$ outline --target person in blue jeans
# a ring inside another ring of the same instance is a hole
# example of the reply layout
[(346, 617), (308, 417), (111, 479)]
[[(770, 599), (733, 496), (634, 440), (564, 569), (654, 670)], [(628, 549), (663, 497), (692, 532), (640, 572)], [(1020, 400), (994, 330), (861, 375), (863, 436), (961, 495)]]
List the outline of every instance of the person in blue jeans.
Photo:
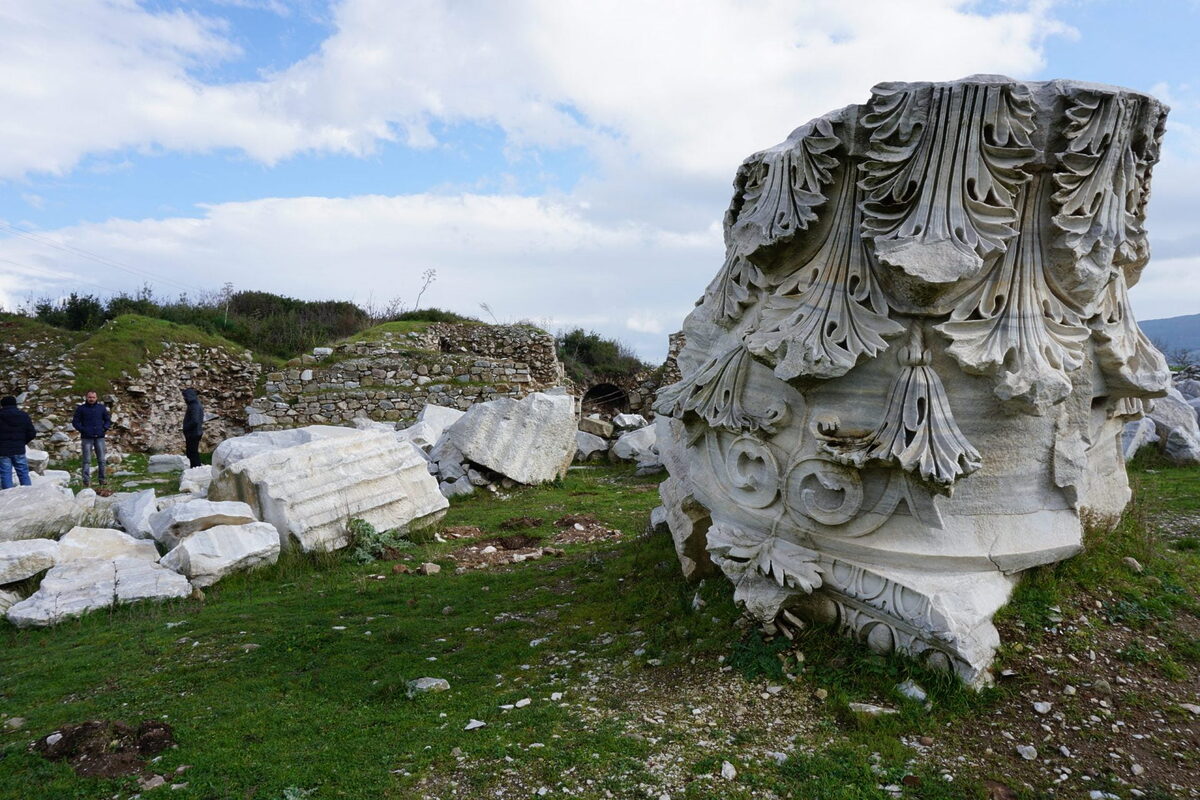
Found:
[(27, 413), (19, 409), (16, 398), (12, 396), (4, 396), (0, 401), (0, 489), (8, 489), (14, 487), (13, 476), (14, 469), (21, 486), (29, 486), (31, 482), (26, 454), (26, 445), (35, 438), (37, 434), (31, 419)]
[(94, 451), (97, 461), (99, 484), (104, 486), (106, 478), (106, 460), (105, 434), (112, 426), (111, 417), (107, 408), (99, 402), (96, 391), (88, 391), (85, 396), (85, 403), (78, 405), (75, 410), (72, 422), (74, 429), (80, 433), (82, 446), (82, 480), (85, 487), (90, 486), (90, 457)]

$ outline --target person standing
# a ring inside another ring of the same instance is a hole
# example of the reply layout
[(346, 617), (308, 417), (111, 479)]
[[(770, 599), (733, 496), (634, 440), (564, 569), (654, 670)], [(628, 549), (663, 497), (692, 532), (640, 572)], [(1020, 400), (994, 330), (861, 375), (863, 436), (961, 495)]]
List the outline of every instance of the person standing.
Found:
[(88, 391), (85, 396), (85, 403), (78, 405), (75, 410), (72, 422), (73, 428), (80, 433), (82, 446), (82, 480), (85, 487), (90, 486), (90, 457), (95, 452), (98, 470), (99, 484), (103, 486), (106, 480), (106, 457), (105, 434), (112, 427), (111, 416), (105, 405), (98, 402), (96, 391)]
[(182, 427), (185, 440), (186, 452), (191, 469), (201, 465), (199, 447), (203, 432), (204, 412), (198, 397), (197, 389), (188, 388), (181, 391), (186, 402), (186, 408)]
[(26, 445), (36, 438), (37, 433), (28, 414), (18, 408), (16, 397), (4, 396), (0, 401), (0, 489), (8, 489), (13, 487), (13, 470), (21, 486), (30, 486), (31, 482), (26, 454)]

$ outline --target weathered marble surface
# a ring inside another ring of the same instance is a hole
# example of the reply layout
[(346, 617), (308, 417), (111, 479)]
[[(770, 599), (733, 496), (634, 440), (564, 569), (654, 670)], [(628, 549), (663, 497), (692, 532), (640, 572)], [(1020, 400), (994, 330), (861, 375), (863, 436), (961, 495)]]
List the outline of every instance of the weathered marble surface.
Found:
[(329, 426), (311, 426), (283, 431), (259, 432), (226, 440), (213, 453), (214, 476), (209, 492), (209, 500), (241, 500), (250, 506), (259, 520), (275, 525), (284, 548), (295, 542), (305, 551), (339, 549), (347, 544), (347, 525), (352, 518), (362, 518), (379, 530), (416, 528), (436, 521), (448, 505), (428, 471), (426, 461), (413, 445), (397, 441), (393, 431), (353, 429)]
[(539, 484), (564, 476), (576, 451), (575, 433), (577, 428), (573, 397), (563, 394), (533, 393), (518, 401), (508, 397), (473, 406), (445, 431), (446, 442), (469, 460), (524, 484)]
[(28, 539), (0, 543), (0, 585), (8, 584), (23, 580), (54, 565), (58, 554), (59, 542), (49, 539)]
[(153, 539), (169, 550), (194, 533), (221, 525), (243, 525), (258, 521), (253, 510), (248, 503), (236, 501), (217, 501), (205, 499), (191, 499), (171, 505), (152, 515), (149, 521)]
[(37, 538), (56, 538), (74, 526), (82, 514), (82, 510), (74, 501), (70, 491), (48, 482), (27, 486), (15, 486), (0, 493), (0, 542)]
[(219, 525), (190, 535), (162, 557), (161, 564), (186, 576), (194, 587), (208, 587), (229, 574), (275, 563), (280, 553), (280, 539), (278, 531), (270, 523), (255, 522), (242, 525)]
[(780, 621), (783, 610), (831, 621), (877, 650), (901, 649), (981, 683), (999, 640), (990, 618), (1007, 601), (1019, 571), (1078, 553), (1083, 525), (1113, 523), (1129, 499), (1118, 434), (1169, 386), (1167, 364), (1134, 323), (1126, 293), (1150, 257), (1143, 223), (1151, 170), (1157, 159), (1167, 109), (1151, 97), (1115, 87), (1065, 81), (1034, 83), (981, 74), (951, 83), (880, 83), (866, 104), (838, 110), (798, 128), (784, 143), (751, 156), (739, 169), (725, 222), (726, 260), (683, 328), (687, 343), (678, 358), (682, 381), (660, 391), (655, 408), (676, 427), (659, 429), (659, 451), (671, 474), (661, 493), (685, 571), (701, 568), (703, 551), (736, 585), (736, 599), (763, 621)]
[(19, 627), (40, 627), (56, 624), (64, 619), (81, 615), (89, 611), (142, 600), (162, 600), (189, 597), (192, 588), (185, 577), (161, 565), (157, 561), (137, 556), (121, 556), (116, 558), (82, 558), (59, 563), (49, 570), (33, 595), (12, 605), (5, 613), (9, 621)]

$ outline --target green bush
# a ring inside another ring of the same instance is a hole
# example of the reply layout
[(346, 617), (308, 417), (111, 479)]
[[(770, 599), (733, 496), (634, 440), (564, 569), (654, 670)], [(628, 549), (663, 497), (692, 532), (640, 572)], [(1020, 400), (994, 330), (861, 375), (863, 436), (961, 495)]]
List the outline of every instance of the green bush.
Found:
[(632, 375), (649, 367), (638, 359), (627, 346), (617, 340), (605, 338), (593, 331), (585, 332), (581, 327), (556, 336), (556, 349), (568, 375), (578, 383), (592, 383), (599, 378), (612, 378)]
[(425, 309), (416, 309), (390, 316), (387, 321), (418, 321), (448, 323), (479, 323), (480, 320), (450, 311), (437, 308), (429, 308)]

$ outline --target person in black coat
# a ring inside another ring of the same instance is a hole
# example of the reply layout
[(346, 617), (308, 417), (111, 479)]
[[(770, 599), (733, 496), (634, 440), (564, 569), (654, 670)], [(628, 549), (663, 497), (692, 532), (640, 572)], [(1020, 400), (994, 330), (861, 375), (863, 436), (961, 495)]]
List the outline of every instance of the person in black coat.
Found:
[(88, 391), (85, 396), (85, 402), (77, 406), (73, 415), (72, 426), (80, 433), (82, 449), (82, 462), (81, 467), (83, 486), (90, 486), (90, 456), (95, 452), (98, 468), (99, 482), (102, 487), (106, 479), (106, 459), (105, 434), (112, 426), (111, 416), (104, 404), (99, 402), (96, 391)]
[(26, 445), (36, 437), (37, 433), (28, 414), (18, 408), (16, 397), (6, 396), (0, 399), (0, 489), (8, 489), (13, 487), (13, 474), (14, 468), (21, 486), (30, 486), (31, 482), (26, 454)]
[(201, 466), (199, 447), (203, 432), (204, 413), (195, 388), (188, 388), (181, 391), (186, 402), (186, 408), (182, 427), (185, 440), (186, 452), (191, 468)]

